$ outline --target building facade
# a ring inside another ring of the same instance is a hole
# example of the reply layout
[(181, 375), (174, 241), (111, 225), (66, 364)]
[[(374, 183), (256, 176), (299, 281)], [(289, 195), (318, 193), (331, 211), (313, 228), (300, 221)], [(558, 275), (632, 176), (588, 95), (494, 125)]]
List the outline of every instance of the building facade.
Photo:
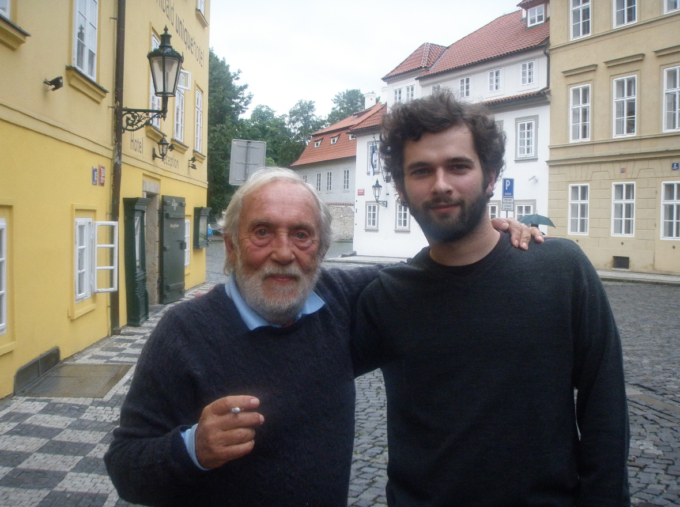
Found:
[(551, 87), (552, 91), (549, 214), (557, 227), (555, 234), (577, 241), (597, 269), (627, 269), (632, 271), (680, 274), (680, 6), (677, 0), (650, 1), (636, 0), (553, 0), (551, 38)]
[[(205, 211), (207, 188), (207, 124), (209, 0), (167, 1), (79, 0), (6, 0), (0, 3), (0, 126), (0, 398), (32, 382), (49, 367), (105, 337), (124, 324), (139, 325), (148, 315), (148, 306), (177, 299), (185, 289), (205, 281), (205, 252), (194, 239), (197, 220)], [(116, 96), (123, 96), (121, 107), (158, 110), (162, 101), (154, 95), (147, 53), (157, 47), (167, 26), (173, 48), (184, 55), (179, 92), (169, 100), (167, 117), (137, 130), (115, 135)], [(163, 138), (172, 145), (167, 157), (158, 158)]]
[[(548, 2), (523, 1), (517, 11), (500, 17), (448, 47), (425, 43), (382, 79), (387, 83), (381, 95), (386, 97), (388, 107), (432, 94), (444, 89), (452, 91), (460, 100), (485, 103), (506, 134), (506, 164), (501, 178), (512, 180), (513, 196), (503, 204), (502, 180), (497, 182), (489, 207), (490, 217), (520, 217), (536, 213), (545, 215), (548, 211), (548, 151), (550, 120), (549, 67), (548, 47), (550, 26)], [(359, 132), (357, 150), (357, 219), (355, 223), (354, 250), (363, 255), (410, 257), (427, 244), (420, 228), (400, 202), (391, 182), (386, 180), (381, 170), (372, 170), (371, 154), (376, 152), (380, 132), (377, 128)], [(381, 203), (375, 200), (372, 189), (376, 182), (382, 187)]]

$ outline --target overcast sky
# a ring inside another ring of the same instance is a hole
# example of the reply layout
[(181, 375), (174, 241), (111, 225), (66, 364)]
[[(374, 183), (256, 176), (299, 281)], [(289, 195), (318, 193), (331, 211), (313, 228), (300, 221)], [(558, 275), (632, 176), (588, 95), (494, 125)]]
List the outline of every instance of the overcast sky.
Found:
[(447, 46), (504, 14), (515, 11), (520, 0), (342, 0), (331, 2), (315, 0), (212, 0), (210, 15), (210, 45), (218, 56), (225, 59), (232, 71), (241, 70), (241, 84), (246, 83), (253, 96), (251, 108), (259, 104), (268, 105), (280, 115), (288, 112), (298, 100), (314, 100), (318, 116), (326, 116), (333, 107), (332, 98), (344, 90), (358, 88), (363, 93), (373, 91), (379, 95), (384, 84), (381, 79), (423, 43), (428, 42)]

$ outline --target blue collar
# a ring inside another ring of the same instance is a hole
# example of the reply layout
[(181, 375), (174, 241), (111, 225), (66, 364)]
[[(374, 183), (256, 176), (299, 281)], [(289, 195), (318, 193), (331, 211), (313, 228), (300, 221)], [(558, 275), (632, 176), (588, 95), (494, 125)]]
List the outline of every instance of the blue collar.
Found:
[[(228, 282), (225, 286), (226, 295), (233, 301), (243, 321), (250, 330), (265, 326), (280, 327), (282, 326), (269, 323), (247, 304), (240, 293), (235, 281), (235, 276), (231, 275)], [(320, 310), (326, 304), (315, 292), (311, 292), (301, 311), (296, 317), (297, 322), (302, 316), (314, 313)]]

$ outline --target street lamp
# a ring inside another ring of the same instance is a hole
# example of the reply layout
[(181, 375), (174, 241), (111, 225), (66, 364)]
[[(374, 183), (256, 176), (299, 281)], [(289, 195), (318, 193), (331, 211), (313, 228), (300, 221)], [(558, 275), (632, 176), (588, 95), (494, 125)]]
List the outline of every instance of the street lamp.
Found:
[(162, 97), (162, 106), (161, 110), (122, 108), (124, 124), (122, 126), (123, 131), (137, 131), (156, 118), (166, 119), (168, 97), (175, 96), (180, 73), (183, 56), (172, 48), (170, 41), (171, 37), (166, 26), (164, 32), (161, 36), (160, 46), (147, 54), (151, 69), (151, 73), (156, 96)]
[(385, 201), (381, 201), (379, 200), (381, 193), (382, 187), (379, 183), (379, 179), (376, 179), (376, 183), (372, 186), (373, 192), (374, 197), (376, 202), (382, 206), (387, 207), (389, 202)]
[(159, 152), (157, 155), (154, 147), (152, 150), (152, 161), (159, 157), (162, 161), (167, 155), (169, 150), (171, 151), (174, 149), (174, 145), (168, 143), (164, 136), (158, 143)]

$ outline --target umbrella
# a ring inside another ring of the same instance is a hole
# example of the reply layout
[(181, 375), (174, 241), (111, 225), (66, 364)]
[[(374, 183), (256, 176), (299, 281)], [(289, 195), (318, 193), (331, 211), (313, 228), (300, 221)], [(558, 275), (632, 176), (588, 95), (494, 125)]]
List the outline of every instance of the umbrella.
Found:
[(541, 225), (546, 225), (550, 226), (555, 227), (554, 223), (547, 217), (542, 215), (536, 214), (529, 214), (531, 215), (526, 215), (520, 218), (519, 221), (528, 225), (534, 225), (532, 224)]

